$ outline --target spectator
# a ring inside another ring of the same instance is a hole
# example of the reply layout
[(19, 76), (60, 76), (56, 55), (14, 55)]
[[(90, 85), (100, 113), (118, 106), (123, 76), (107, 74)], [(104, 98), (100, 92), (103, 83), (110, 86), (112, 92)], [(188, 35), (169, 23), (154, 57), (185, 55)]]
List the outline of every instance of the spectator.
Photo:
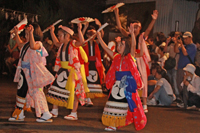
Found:
[(149, 65), (150, 70), (153, 63), (157, 63), (159, 58), (158, 55), (159, 54), (154, 53), (150, 53), (151, 62), (150, 60)]
[(175, 44), (175, 45), (174, 49), (177, 54), (178, 52), (180, 56), (179, 59), (178, 64), (177, 75), (180, 75), (178, 76), (177, 77), (177, 85), (179, 90), (179, 94), (182, 90), (182, 87), (180, 85), (183, 80), (184, 74), (183, 68), (188, 64), (192, 63), (193, 64), (197, 49), (195, 44), (193, 43), (192, 38), (193, 37), (191, 33), (189, 32), (185, 32), (183, 35), (183, 40), (185, 45), (183, 45), (182, 39), (176, 39), (174, 36), (173, 40)]
[(194, 65), (190, 64), (187, 64), (187, 66), (183, 68), (184, 72), (184, 78), (181, 84), (182, 89), (183, 87), (181, 94), (183, 98), (183, 103), (178, 103), (177, 106), (182, 108), (184, 107), (188, 109), (190, 109), (194, 107), (198, 107), (199, 109), (200, 105), (200, 77), (195, 74), (195, 69), (196, 69)]
[(153, 53), (151, 52), (155, 53), (155, 50), (157, 47), (154, 42), (153, 39), (154, 41), (153, 37), (148, 37), (146, 41), (145, 41), (147, 45), (147, 47), (149, 51), (149, 53)]
[(16, 38), (15, 40), (16, 37), (12, 38), (10, 36), (9, 44), (7, 46), (8, 50), (10, 54), (10, 58), (9, 56), (5, 61), (6, 65), (8, 68), (10, 76), (14, 76), (13, 68), (14, 69), (13, 63), (17, 60), (19, 59), (19, 51), (18, 46), (16, 42)]
[(174, 96), (173, 91), (171, 85), (169, 84), (169, 80), (167, 74), (166, 75), (166, 70), (162, 68), (158, 68), (155, 76), (158, 81), (157, 82), (153, 91), (149, 96), (148, 98), (147, 105), (157, 105), (157, 100), (159, 103), (159, 105), (166, 106), (170, 106), (175, 98), (175, 94)]
[(165, 57), (164, 47), (166, 46), (159, 46), (158, 53), (158, 58), (159, 56), (158, 62), (160, 62), (160, 65), (163, 69), (164, 65), (164, 64), (167, 59), (166, 55)]
[(156, 73), (158, 68), (160, 68), (160, 65), (157, 63), (152, 63), (152, 65), (151, 70), (150, 68), (151, 73), (148, 77), (148, 96), (152, 93), (154, 89), (157, 82), (156, 78), (155, 77)]
[(171, 36), (167, 38), (166, 43), (164, 50), (165, 52), (169, 53), (169, 57), (174, 58), (175, 58), (176, 62), (176, 66), (172, 69), (171, 70), (167, 70), (167, 75), (168, 75), (170, 79), (170, 83), (177, 98), (178, 96), (179, 98), (179, 93), (176, 80), (177, 74), (177, 69), (179, 57), (179, 54), (175, 53), (174, 48), (175, 48), (175, 44), (172, 38), (173, 37), (177, 39), (181, 37), (181, 32), (176, 32), (172, 35), (169, 35)]
[(195, 65), (196, 69), (195, 74), (198, 74), (196, 75), (200, 76), (200, 40), (197, 40), (195, 44), (196, 44), (197, 48), (197, 50), (195, 58)]
[(158, 32), (156, 36), (156, 39), (155, 44), (157, 47), (155, 47), (155, 53), (158, 53), (158, 47), (160, 46), (165, 46), (166, 45), (165, 41), (166, 43), (166, 38), (163, 32)]

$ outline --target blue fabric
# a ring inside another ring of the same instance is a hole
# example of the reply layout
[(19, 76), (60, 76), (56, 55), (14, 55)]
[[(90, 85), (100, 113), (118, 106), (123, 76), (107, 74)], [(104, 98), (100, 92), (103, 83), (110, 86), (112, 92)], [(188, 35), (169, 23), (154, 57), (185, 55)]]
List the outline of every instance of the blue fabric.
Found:
[(40, 54), (43, 58), (43, 54), (42, 50), (36, 50), (39, 54), (40, 52)]
[(135, 111), (133, 110), (137, 107), (135, 103), (132, 98), (132, 93), (136, 93), (137, 85), (135, 80), (132, 75), (130, 71), (123, 71), (121, 72), (117, 71), (116, 74), (116, 78), (119, 79), (120, 77), (120, 83), (119, 87), (122, 88), (124, 88), (124, 93), (128, 103), (130, 111), (133, 112)]
[(30, 64), (31, 63), (27, 62), (22, 61), (21, 63), (21, 67), (24, 68), (30, 69), (29, 70), (29, 74), (30, 78), (31, 76)]
[[(183, 69), (187, 64), (191, 63), (188, 57), (184, 55), (183, 54), (183, 53), (181, 49), (181, 47), (180, 49), (179, 47), (180, 55), (178, 63), (178, 69)], [(188, 44), (190, 45), (186, 45), (185, 48), (188, 54), (193, 62), (194, 64), (194, 60), (196, 53), (197, 49), (195, 44)]]

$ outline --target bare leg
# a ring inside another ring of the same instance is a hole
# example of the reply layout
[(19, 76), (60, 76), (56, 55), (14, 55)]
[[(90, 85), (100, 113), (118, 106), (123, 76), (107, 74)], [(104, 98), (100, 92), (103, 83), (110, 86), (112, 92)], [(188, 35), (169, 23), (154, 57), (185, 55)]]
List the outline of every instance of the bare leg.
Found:
[(57, 105), (53, 105), (53, 109), (58, 109), (58, 106)]
[(143, 101), (143, 105), (147, 105), (147, 97), (142, 97)]
[(78, 106), (78, 102), (79, 102), (77, 97), (76, 96), (75, 94), (74, 101), (73, 108), (70, 115), (65, 116), (64, 119), (71, 120), (78, 120), (77, 113)]
[(78, 106), (78, 99), (75, 94), (73, 109), (72, 108), (72, 112), (77, 112)]

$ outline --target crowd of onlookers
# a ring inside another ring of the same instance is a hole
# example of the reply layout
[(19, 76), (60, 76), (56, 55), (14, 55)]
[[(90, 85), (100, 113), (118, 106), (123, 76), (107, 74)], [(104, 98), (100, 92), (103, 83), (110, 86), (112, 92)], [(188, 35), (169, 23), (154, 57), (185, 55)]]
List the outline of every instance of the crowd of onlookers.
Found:
[[(188, 109), (198, 107), (200, 107), (200, 77), (199, 79), (200, 71), (200, 40), (193, 41), (193, 35), (189, 32), (182, 33), (180, 32), (174, 32), (170, 33), (168, 38), (161, 32), (157, 33), (155, 38), (149, 37), (146, 42), (149, 52), (151, 58), (151, 62), (149, 62), (149, 66), (151, 74), (148, 77), (148, 96), (147, 105), (155, 105), (168, 106), (172, 104), (172, 102), (177, 101), (177, 106), (182, 108), (184, 107)], [(1, 51), (2, 56), (1, 57), (2, 59), (0, 69), (1, 67), (1, 74), (7, 74), (13, 77), (15, 72), (16, 67), (18, 62), (20, 50), (16, 43), (15, 38), (10, 38), (7, 45), (5, 43), (3, 51)], [(55, 76), (53, 69), (55, 63), (56, 55), (58, 49), (48, 37), (46, 37), (43, 42), (43, 44), (49, 54), (46, 58), (47, 62), (46, 68)], [(22, 35), (21, 39), (25, 41)], [(109, 66), (109, 63), (104, 65)]]
[(151, 37), (146, 40), (151, 58), (151, 62), (149, 64), (151, 70), (151, 74), (148, 78), (148, 98), (147, 105), (160, 105), (165, 106), (171, 105), (173, 101), (177, 101), (177, 106), (181, 108), (185, 108), (189, 109), (193, 108), (200, 107), (200, 79), (199, 75), (200, 75), (199, 69), (200, 65), (200, 60), (199, 56), (200, 52), (200, 41), (197, 40), (193, 43), (193, 37), (192, 33), (188, 32), (180, 33), (182, 32), (174, 32), (170, 33), (168, 38), (161, 32), (157, 33), (155, 41)]

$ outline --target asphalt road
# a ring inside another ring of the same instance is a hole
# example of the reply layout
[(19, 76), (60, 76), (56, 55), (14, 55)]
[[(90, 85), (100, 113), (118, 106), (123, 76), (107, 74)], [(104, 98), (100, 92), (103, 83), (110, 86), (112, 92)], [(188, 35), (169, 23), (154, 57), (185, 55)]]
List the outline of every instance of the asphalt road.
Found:
[[(73, 121), (65, 120), (63, 117), (71, 112), (65, 108), (59, 108), (59, 114), (58, 118), (54, 118), (52, 123), (37, 123), (34, 111), (34, 109), (31, 110), (34, 112), (25, 112), (26, 117), (24, 122), (9, 122), (8, 119), (11, 115), (12, 111), (14, 110), (16, 90), (16, 83), (13, 83), (12, 79), (6, 76), (0, 75), (0, 133), (61, 133), (59, 132), (68, 133), (102, 133), (107, 131), (104, 131), (105, 126), (101, 122), (101, 117), (102, 113), (107, 97), (103, 98), (97, 98), (93, 100), (94, 106), (90, 107), (79, 106), (78, 111), (78, 121)], [(148, 121), (146, 127), (140, 131), (136, 131), (133, 124), (119, 129), (115, 132), (130, 133), (128, 132), (137, 133), (200, 133), (200, 111), (194, 110), (187, 110), (178, 108), (174, 102), (173, 105), (169, 107), (148, 107), (149, 111), (146, 115)], [(53, 105), (49, 104), (50, 111)], [(47, 91), (45, 88), (45, 93)]]

